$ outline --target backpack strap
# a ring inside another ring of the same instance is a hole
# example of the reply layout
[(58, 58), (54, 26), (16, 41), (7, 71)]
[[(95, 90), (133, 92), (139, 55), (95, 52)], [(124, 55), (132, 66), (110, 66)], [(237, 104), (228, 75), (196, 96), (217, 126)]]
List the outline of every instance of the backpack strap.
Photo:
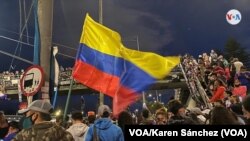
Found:
[(93, 135), (93, 141), (99, 141), (99, 137), (98, 137), (95, 125), (93, 127), (94, 132)]

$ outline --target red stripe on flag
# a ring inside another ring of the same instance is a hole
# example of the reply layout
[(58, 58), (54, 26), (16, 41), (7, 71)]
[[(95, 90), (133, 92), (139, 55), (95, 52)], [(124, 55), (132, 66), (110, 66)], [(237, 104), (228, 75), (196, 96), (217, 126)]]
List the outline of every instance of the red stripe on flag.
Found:
[(120, 81), (119, 77), (115, 76), (105, 73), (86, 63), (79, 60), (77, 60), (74, 67), (73, 73), (73, 77), (83, 84), (96, 90), (108, 95), (109, 96), (113, 97), (113, 114), (116, 116), (122, 111), (127, 108), (130, 104), (135, 102), (140, 96), (140, 95), (133, 90), (132, 90), (121, 85), (118, 84), (120, 84), (119, 79)]
[(118, 93), (117, 92), (113, 98), (113, 114), (116, 118), (118, 115), (118, 114), (124, 110), (130, 105), (139, 99), (142, 96), (138, 93), (136, 93), (136, 92), (125, 87), (120, 87)]
[(119, 77), (108, 74), (97, 69), (93, 66), (79, 60), (77, 60), (75, 64), (74, 69), (72, 74), (74, 78), (83, 84), (94, 89), (110, 96), (113, 97), (116, 92), (118, 87), (119, 87)]

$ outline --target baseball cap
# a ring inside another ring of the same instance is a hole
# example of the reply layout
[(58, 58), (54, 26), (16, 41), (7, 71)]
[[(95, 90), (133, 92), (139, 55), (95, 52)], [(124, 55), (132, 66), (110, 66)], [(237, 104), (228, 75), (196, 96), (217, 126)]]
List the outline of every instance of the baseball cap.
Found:
[(112, 113), (111, 112), (111, 111), (109, 107), (110, 106), (105, 105), (101, 105), (100, 107), (99, 105), (98, 111), (98, 115), (101, 116), (102, 116), (104, 112)]
[(90, 116), (91, 115), (95, 115), (95, 112), (93, 111), (88, 111), (87, 115)]
[(31, 103), (29, 105), (27, 109), (23, 109), (18, 111), (18, 113), (22, 114), (29, 111), (30, 110), (36, 111), (47, 114), (50, 114), (50, 112), (52, 108), (52, 106), (48, 101), (44, 100), (36, 100)]

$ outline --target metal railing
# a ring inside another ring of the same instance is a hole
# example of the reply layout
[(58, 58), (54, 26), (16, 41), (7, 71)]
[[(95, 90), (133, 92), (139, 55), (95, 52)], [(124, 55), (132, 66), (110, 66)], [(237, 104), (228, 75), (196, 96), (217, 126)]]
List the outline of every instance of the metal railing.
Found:
[(191, 74), (188, 76), (187, 77), (187, 72), (185, 72), (185, 67), (184, 69), (181, 63), (180, 65), (180, 69), (181, 67), (182, 72), (187, 84), (188, 88), (190, 92), (190, 96), (188, 101), (187, 104), (191, 99), (192, 98), (196, 103), (196, 105), (205, 109), (207, 108), (211, 109), (213, 104), (209, 103), (209, 99), (206, 93), (206, 92), (201, 84), (196, 72), (195, 67), (191, 67), (191, 71), (190, 69)]

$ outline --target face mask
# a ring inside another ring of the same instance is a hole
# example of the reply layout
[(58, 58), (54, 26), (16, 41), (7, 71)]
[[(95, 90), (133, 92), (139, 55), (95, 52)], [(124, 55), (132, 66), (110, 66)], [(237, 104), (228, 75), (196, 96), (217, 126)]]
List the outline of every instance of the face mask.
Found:
[(25, 117), (22, 124), (24, 130), (25, 129), (29, 128), (33, 125), (32, 124), (31, 116), (27, 117)]

